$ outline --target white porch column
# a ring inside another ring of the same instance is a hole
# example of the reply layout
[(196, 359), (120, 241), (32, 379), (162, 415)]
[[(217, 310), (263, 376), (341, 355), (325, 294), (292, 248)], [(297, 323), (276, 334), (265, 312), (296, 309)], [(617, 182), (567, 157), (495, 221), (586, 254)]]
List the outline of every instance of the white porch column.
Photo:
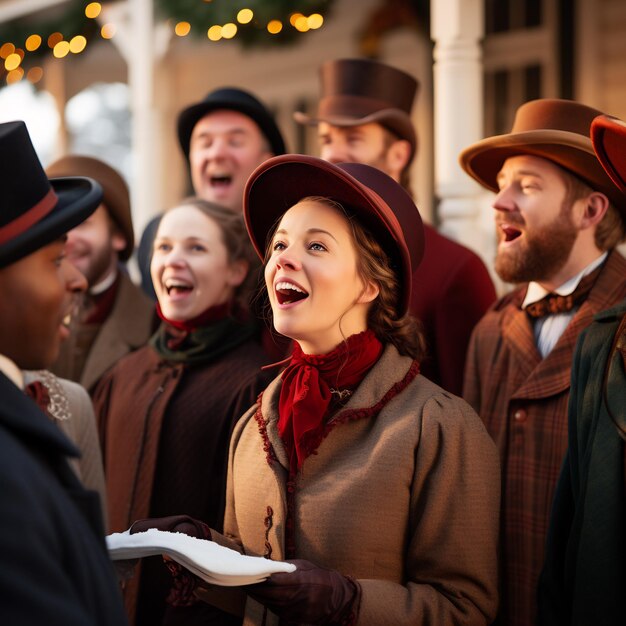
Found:
[(156, 125), (153, 118), (155, 46), (154, 39), (154, 13), (152, 0), (129, 0), (130, 22), (130, 32), (132, 41), (127, 59), (128, 67), (128, 80), (131, 92), (132, 122), (131, 144), (133, 157), (134, 179), (132, 202), (134, 225), (138, 237), (141, 233), (145, 224), (156, 211), (156, 186), (153, 175), (157, 170), (155, 132)]
[(463, 172), (458, 163), (459, 151), (483, 137), (483, 73), (480, 42), (484, 34), (484, 0), (431, 0), (431, 35), (434, 42), (434, 143), (435, 165), (435, 193), (439, 200), (438, 212), (442, 232), (480, 252), (483, 246), (483, 238), (480, 222), (480, 210), (484, 200), (479, 186)]
[(162, 189), (160, 173), (161, 139), (160, 111), (155, 100), (155, 68), (168, 48), (171, 32), (166, 24), (155, 24), (153, 5), (153, 0), (128, 0), (124, 2), (105, 5), (98, 19), (101, 23), (112, 22), (116, 28), (116, 33), (112, 40), (126, 61), (128, 69), (128, 84), (130, 89), (132, 121), (131, 144), (133, 169), (130, 187), (134, 229), (137, 239), (150, 218), (162, 210), (159, 200)]

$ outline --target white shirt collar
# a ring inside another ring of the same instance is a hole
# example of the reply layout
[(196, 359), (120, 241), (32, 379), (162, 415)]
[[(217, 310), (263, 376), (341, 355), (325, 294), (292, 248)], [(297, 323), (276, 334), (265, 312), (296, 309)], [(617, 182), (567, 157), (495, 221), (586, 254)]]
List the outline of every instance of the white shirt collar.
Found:
[(88, 292), (90, 295), (95, 296), (105, 292), (115, 281), (117, 277), (118, 273), (118, 269), (116, 269), (113, 271), (101, 281), (89, 289)]
[[(608, 252), (604, 252), (603, 254), (587, 266), (579, 273), (555, 289), (554, 293), (562, 296), (566, 296), (573, 293), (584, 276), (589, 274), (602, 264), (608, 255)], [(550, 292), (536, 282), (530, 282), (522, 306), (524, 308), (533, 303), (537, 302), (550, 293)]]
[(0, 371), (6, 375), (19, 389), (24, 390), (24, 380), (22, 372), (13, 361), (0, 353)]

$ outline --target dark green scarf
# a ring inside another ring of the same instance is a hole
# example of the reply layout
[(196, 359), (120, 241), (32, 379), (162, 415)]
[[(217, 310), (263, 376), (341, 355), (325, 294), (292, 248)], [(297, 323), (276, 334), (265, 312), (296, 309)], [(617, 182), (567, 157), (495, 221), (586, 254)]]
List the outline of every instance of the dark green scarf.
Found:
[(215, 360), (236, 347), (255, 336), (259, 332), (255, 321), (240, 321), (230, 316), (190, 331), (180, 330), (164, 321), (148, 342), (163, 359), (177, 363), (181, 362), (191, 365), (205, 364)]

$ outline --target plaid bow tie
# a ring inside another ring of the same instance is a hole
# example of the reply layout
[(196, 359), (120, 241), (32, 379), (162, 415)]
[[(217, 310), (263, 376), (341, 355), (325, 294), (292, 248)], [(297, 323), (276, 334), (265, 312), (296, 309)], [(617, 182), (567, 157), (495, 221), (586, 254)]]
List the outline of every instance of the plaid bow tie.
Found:
[(568, 312), (572, 310), (586, 300), (602, 268), (602, 265), (589, 274), (583, 277), (576, 288), (573, 293), (566, 296), (562, 296), (552, 293), (547, 294), (544, 298), (525, 307), (524, 310), (531, 318), (540, 318), (549, 315)]

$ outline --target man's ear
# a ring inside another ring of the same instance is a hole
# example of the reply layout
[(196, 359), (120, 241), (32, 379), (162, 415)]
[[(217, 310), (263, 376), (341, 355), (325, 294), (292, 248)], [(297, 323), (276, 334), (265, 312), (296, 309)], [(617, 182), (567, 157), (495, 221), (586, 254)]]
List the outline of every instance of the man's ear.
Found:
[(402, 172), (409, 162), (411, 155), (411, 144), (406, 140), (400, 140), (400, 139), (393, 142), (389, 147), (386, 154), (387, 167), (393, 178), (399, 180)]
[(581, 216), (581, 229), (586, 229), (595, 226), (600, 223), (609, 207), (609, 201), (606, 195), (600, 192), (593, 192), (584, 199), (585, 204), (583, 212)]
[(125, 238), (117, 228), (113, 229), (111, 237), (112, 245), (113, 249), (119, 253), (126, 249), (128, 245)]

